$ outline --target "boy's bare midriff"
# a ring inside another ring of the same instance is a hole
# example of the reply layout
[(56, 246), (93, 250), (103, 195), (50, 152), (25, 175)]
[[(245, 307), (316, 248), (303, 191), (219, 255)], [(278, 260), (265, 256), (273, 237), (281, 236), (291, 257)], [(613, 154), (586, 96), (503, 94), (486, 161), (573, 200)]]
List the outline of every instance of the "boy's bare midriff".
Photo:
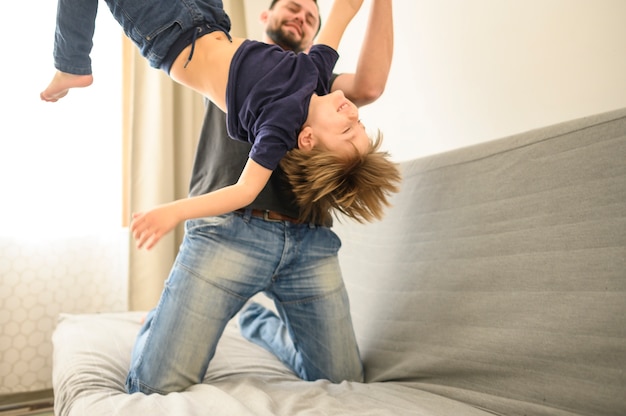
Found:
[(185, 48), (174, 61), (170, 71), (171, 78), (178, 82), (191, 88), (205, 96), (217, 105), (222, 111), (226, 111), (225, 96), (231, 61), (236, 51), (245, 39), (241, 38), (235, 38), (231, 41), (225, 33), (219, 31), (210, 33), (201, 37), (196, 40), (192, 59), (188, 62), (189, 55), (191, 51), (191, 45)]

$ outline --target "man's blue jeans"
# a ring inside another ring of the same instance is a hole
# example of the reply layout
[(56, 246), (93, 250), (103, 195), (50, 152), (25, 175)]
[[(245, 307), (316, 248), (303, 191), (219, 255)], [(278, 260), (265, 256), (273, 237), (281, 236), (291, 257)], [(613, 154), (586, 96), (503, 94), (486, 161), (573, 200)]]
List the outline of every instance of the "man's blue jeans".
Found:
[(184, 240), (157, 307), (149, 313), (136, 341), (127, 382), (128, 392), (161, 393), (180, 391), (202, 380), (226, 325), (252, 296), (263, 291), (273, 298), (282, 319), (259, 310), (246, 314), (251, 327), (245, 336), (269, 349), (304, 380), (327, 379), (336, 383), (345, 380), (363, 381), (363, 371), (350, 315), (348, 298), (339, 267), (337, 253), (341, 244), (339, 238), (327, 227), (278, 221), (269, 221), (246, 214), (231, 213), (221, 216), (188, 221)]

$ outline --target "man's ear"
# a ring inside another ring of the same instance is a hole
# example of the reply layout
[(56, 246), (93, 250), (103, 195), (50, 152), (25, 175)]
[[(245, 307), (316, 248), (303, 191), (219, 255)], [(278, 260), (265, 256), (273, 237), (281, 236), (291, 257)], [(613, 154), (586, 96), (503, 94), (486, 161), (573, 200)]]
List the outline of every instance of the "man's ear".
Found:
[(259, 20), (264, 27), (267, 23), (267, 22), (269, 15), (269, 11), (264, 9), (260, 15)]
[(298, 148), (304, 151), (309, 151), (313, 149), (315, 142), (312, 128), (309, 126), (307, 126), (302, 129), (298, 135)]

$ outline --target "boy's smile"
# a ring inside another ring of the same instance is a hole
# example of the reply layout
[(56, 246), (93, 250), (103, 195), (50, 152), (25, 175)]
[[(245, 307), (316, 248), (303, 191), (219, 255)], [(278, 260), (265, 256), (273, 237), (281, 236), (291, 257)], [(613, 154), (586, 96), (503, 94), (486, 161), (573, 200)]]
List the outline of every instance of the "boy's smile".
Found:
[(341, 90), (322, 96), (312, 95), (308, 116), (303, 131), (308, 128), (312, 141), (312, 147), (319, 146), (329, 151), (346, 154), (352, 154), (356, 151), (360, 154), (365, 154), (370, 146), (370, 140), (363, 125), (360, 121), (358, 109), (354, 103), (347, 99)]

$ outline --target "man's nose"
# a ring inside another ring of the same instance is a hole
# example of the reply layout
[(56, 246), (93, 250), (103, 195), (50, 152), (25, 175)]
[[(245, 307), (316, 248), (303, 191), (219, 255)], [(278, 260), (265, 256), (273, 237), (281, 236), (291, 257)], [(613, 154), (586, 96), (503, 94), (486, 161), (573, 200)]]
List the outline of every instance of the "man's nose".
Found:
[(304, 23), (305, 19), (305, 13), (303, 12), (299, 12), (294, 15), (294, 20), (295, 20), (301, 25)]

